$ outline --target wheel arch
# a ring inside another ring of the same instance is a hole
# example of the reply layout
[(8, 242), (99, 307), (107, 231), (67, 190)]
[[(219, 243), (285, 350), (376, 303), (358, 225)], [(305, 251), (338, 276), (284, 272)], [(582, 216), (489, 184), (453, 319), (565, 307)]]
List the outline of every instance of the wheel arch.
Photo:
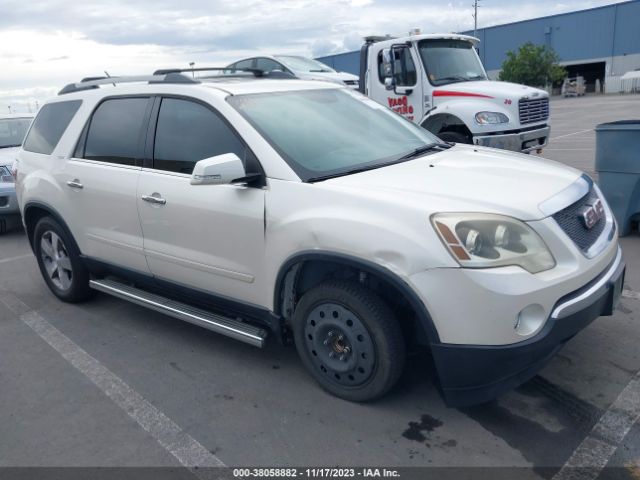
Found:
[(293, 312), (297, 298), (307, 290), (318, 284), (329, 275), (340, 274), (358, 274), (358, 280), (362, 280), (361, 274), (378, 282), (383, 286), (390, 287), (401, 296), (411, 310), (415, 315), (416, 325), (421, 331), (423, 342), (429, 345), (441, 343), (433, 321), (424, 303), (408, 284), (394, 272), (385, 267), (364, 259), (340, 253), (321, 251), (304, 251), (293, 255), (284, 262), (277, 275), (274, 292), (274, 313), (287, 320)]
[(465, 122), (456, 115), (449, 113), (437, 113), (439, 114), (431, 115), (422, 121), (421, 126), (432, 133), (436, 135), (443, 132), (450, 131), (464, 133), (470, 140), (474, 137), (472, 133)]
[(77, 243), (67, 224), (59, 213), (52, 207), (44, 202), (34, 201), (30, 201), (25, 205), (23, 213), (23, 220), (28, 240), (33, 252), (34, 250), (34, 235), (35, 227), (40, 219), (46, 216), (50, 216), (59, 223), (71, 240), (73, 248), (80, 254), (81, 252)]

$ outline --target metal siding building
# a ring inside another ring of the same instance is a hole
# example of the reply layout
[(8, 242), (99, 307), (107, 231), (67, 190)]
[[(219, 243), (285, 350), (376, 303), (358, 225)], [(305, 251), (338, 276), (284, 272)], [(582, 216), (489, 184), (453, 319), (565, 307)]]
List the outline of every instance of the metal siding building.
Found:
[[(513, 51), (526, 42), (550, 46), (557, 52), (563, 65), (567, 66), (570, 76), (578, 74), (585, 76), (589, 87), (592, 91), (596, 78), (605, 82), (607, 92), (617, 92), (620, 88), (620, 76), (629, 70), (640, 69), (640, 0), (632, 0), (621, 3), (490, 27), (478, 29), (477, 35), (480, 40), (479, 54), (490, 77), (496, 78), (508, 51)], [(317, 58), (335, 69), (358, 74), (359, 66), (359, 51), (345, 53)], [(473, 36), (473, 31), (461, 32)]]

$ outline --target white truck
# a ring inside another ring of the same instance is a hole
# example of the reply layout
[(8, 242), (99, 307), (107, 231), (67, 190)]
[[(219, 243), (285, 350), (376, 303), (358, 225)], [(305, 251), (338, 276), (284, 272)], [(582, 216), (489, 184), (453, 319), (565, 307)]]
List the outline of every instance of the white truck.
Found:
[(546, 91), (518, 84), (489, 80), (475, 48), (479, 43), (478, 38), (457, 34), (416, 34), (402, 38), (380, 37), (366, 37), (360, 56), (360, 91), (379, 103), (385, 105), (446, 141), (479, 145), (523, 152), (539, 151), (547, 144), (549, 136), (549, 97)]

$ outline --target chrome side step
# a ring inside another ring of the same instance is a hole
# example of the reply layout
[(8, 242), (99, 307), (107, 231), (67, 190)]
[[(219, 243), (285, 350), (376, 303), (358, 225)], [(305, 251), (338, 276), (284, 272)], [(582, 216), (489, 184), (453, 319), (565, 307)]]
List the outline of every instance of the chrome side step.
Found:
[(260, 348), (264, 346), (268, 332), (264, 329), (247, 324), (235, 319), (229, 318), (154, 294), (145, 291), (110, 279), (90, 280), (91, 288), (176, 318), (241, 341)]

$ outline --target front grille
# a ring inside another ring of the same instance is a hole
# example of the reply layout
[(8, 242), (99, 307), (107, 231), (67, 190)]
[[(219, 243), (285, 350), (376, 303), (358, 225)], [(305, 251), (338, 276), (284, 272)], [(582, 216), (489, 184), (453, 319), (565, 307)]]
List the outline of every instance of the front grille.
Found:
[(596, 224), (590, 229), (586, 227), (582, 219), (581, 210), (585, 207), (592, 205), (599, 198), (594, 188), (592, 186), (590, 191), (579, 200), (553, 215), (555, 220), (563, 230), (580, 249), (585, 252), (593, 245), (602, 233), (606, 225), (606, 216), (601, 217)]
[(547, 96), (542, 98), (530, 99), (519, 99), (519, 116), (521, 124), (525, 124), (542, 121), (546, 121), (549, 117), (549, 100)]

